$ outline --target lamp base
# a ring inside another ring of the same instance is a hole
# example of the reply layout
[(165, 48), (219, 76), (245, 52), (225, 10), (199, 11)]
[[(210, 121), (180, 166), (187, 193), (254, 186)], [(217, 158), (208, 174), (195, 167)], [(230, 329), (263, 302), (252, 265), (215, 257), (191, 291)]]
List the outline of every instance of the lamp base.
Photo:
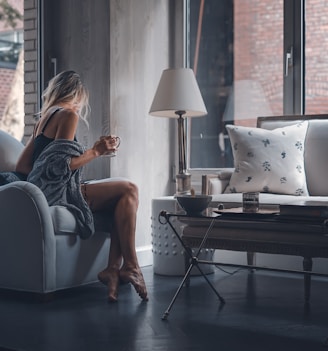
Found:
[(190, 194), (191, 190), (191, 174), (187, 173), (180, 173), (176, 175), (176, 195), (179, 195)]

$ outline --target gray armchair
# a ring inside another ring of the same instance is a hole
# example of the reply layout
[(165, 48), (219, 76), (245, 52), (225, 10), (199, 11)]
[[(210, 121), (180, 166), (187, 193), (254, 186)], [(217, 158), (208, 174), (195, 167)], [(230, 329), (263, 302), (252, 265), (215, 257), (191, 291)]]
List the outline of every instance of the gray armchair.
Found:
[[(107, 266), (108, 255), (110, 242), (109, 233), (110, 223), (100, 214), (95, 217), (96, 232), (90, 239), (82, 240), (77, 233), (75, 220), (73, 216), (64, 206), (49, 206), (43, 194), (38, 187), (28, 182), (18, 181), (0, 187), (0, 289), (6, 289), (45, 294), (64, 289), (79, 286), (97, 281), (97, 273)], [(17, 159), (23, 148), (21, 143), (3, 131), (0, 131), (0, 172), (14, 170)], [(112, 181), (108, 179), (102, 181)]]

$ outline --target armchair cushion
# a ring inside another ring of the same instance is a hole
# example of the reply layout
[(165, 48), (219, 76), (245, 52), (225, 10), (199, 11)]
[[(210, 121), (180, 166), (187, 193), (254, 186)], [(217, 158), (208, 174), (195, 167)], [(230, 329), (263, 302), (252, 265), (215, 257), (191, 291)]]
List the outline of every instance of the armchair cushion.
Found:
[(65, 206), (61, 206), (58, 205), (54, 206), (50, 206), (49, 209), (52, 219), (54, 227), (54, 231), (55, 235), (75, 234), (78, 233), (78, 229), (75, 217), (74, 216)]
[(304, 163), (304, 142), (307, 131), (308, 122), (306, 121), (292, 125), (272, 130), (229, 125), (226, 126), (229, 135), (233, 153), (235, 170), (231, 177), (226, 193), (238, 193), (255, 191), (262, 192), (282, 194), (301, 195), (308, 195)]
[[(65, 206), (56, 205), (54, 206), (50, 206), (49, 209), (53, 224), (54, 230), (55, 235), (75, 235), (79, 232), (75, 217), (72, 212), (68, 210)], [(111, 221), (108, 217), (108, 213), (97, 212), (93, 214), (95, 228), (96, 232), (101, 232), (109, 234), (111, 227)]]

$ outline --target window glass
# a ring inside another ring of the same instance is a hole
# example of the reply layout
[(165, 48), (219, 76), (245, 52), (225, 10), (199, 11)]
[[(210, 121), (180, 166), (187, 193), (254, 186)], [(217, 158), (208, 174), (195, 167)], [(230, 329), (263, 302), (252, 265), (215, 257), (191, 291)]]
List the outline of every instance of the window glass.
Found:
[(19, 55), (22, 49), (23, 45), (23, 35), (22, 31), (10, 31), (12, 32), (8, 32), (0, 33), (0, 67), (4, 68), (15, 69), (19, 58)]
[(306, 25), (305, 30), (305, 36), (306, 40), (305, 47), (305, 103), (305, 114), (315, 114), (328, 113), (328, 62), (327, 57), (328, 47), (327, 24), (328, 10), (327, 1), (323, 0), (316, 1), (310, 0), (305, 1), (305, 21)]
[(245, 0), (189, 0), (187, 7), (187, 66), (193, 68), (209, 114), (205, 117), (189, 119), (188, 124), (188, 145), (190, 168), (204, 168), (227, 167), (233, 166), (230, 143), (226, 134), (225, 125), (232, 124), (250, 126), (256, 126), (256, 117), (270, 115), (283, 115), (283, 0), (272, 1), (268, 0), (259, 1)]
[(24, 129), (24, 74), (23, 29), (23, 0), (9, 0), (5, 2), (0, 2), (0, 129), (14, 136), (19, 140), (22, 140)]

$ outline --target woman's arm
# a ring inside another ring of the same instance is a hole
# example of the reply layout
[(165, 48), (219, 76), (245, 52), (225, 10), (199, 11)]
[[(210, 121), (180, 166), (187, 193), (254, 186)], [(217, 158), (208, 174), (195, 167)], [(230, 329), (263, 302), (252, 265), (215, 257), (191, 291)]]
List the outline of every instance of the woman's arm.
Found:
[[(69, 110), (65, 109), (58, 113), (59, 121), (56, 132), (55, 139), (61, 139), (74, 140), (74, 136), (75, 136), (78, 124), (79, 117), (73, 110)], [(75, 170), (83, 166), (95, 158), (99, 156), (92, 149), (88, 149), (80, 156), (71, 158), (70, 166), (71, 170)]]
[[(71, 170), (75, 170), (85, 165), (94, 159), (111, 151), (115, 150), (116, 141), (114, 137), (110, 136), (104, 136), (99, 139), (94, 145), (93, 147), (87, 150), (80, 156), (71, 158), (70, 166)], [(61, 122), (58, 126), (56, 134), (56, 139), (66, 139), (73, 140), (77, 129), (79, 116), (76, 113), (70, 110), (64, 110), (59, 113), (67, 115), (61, 118)]]

